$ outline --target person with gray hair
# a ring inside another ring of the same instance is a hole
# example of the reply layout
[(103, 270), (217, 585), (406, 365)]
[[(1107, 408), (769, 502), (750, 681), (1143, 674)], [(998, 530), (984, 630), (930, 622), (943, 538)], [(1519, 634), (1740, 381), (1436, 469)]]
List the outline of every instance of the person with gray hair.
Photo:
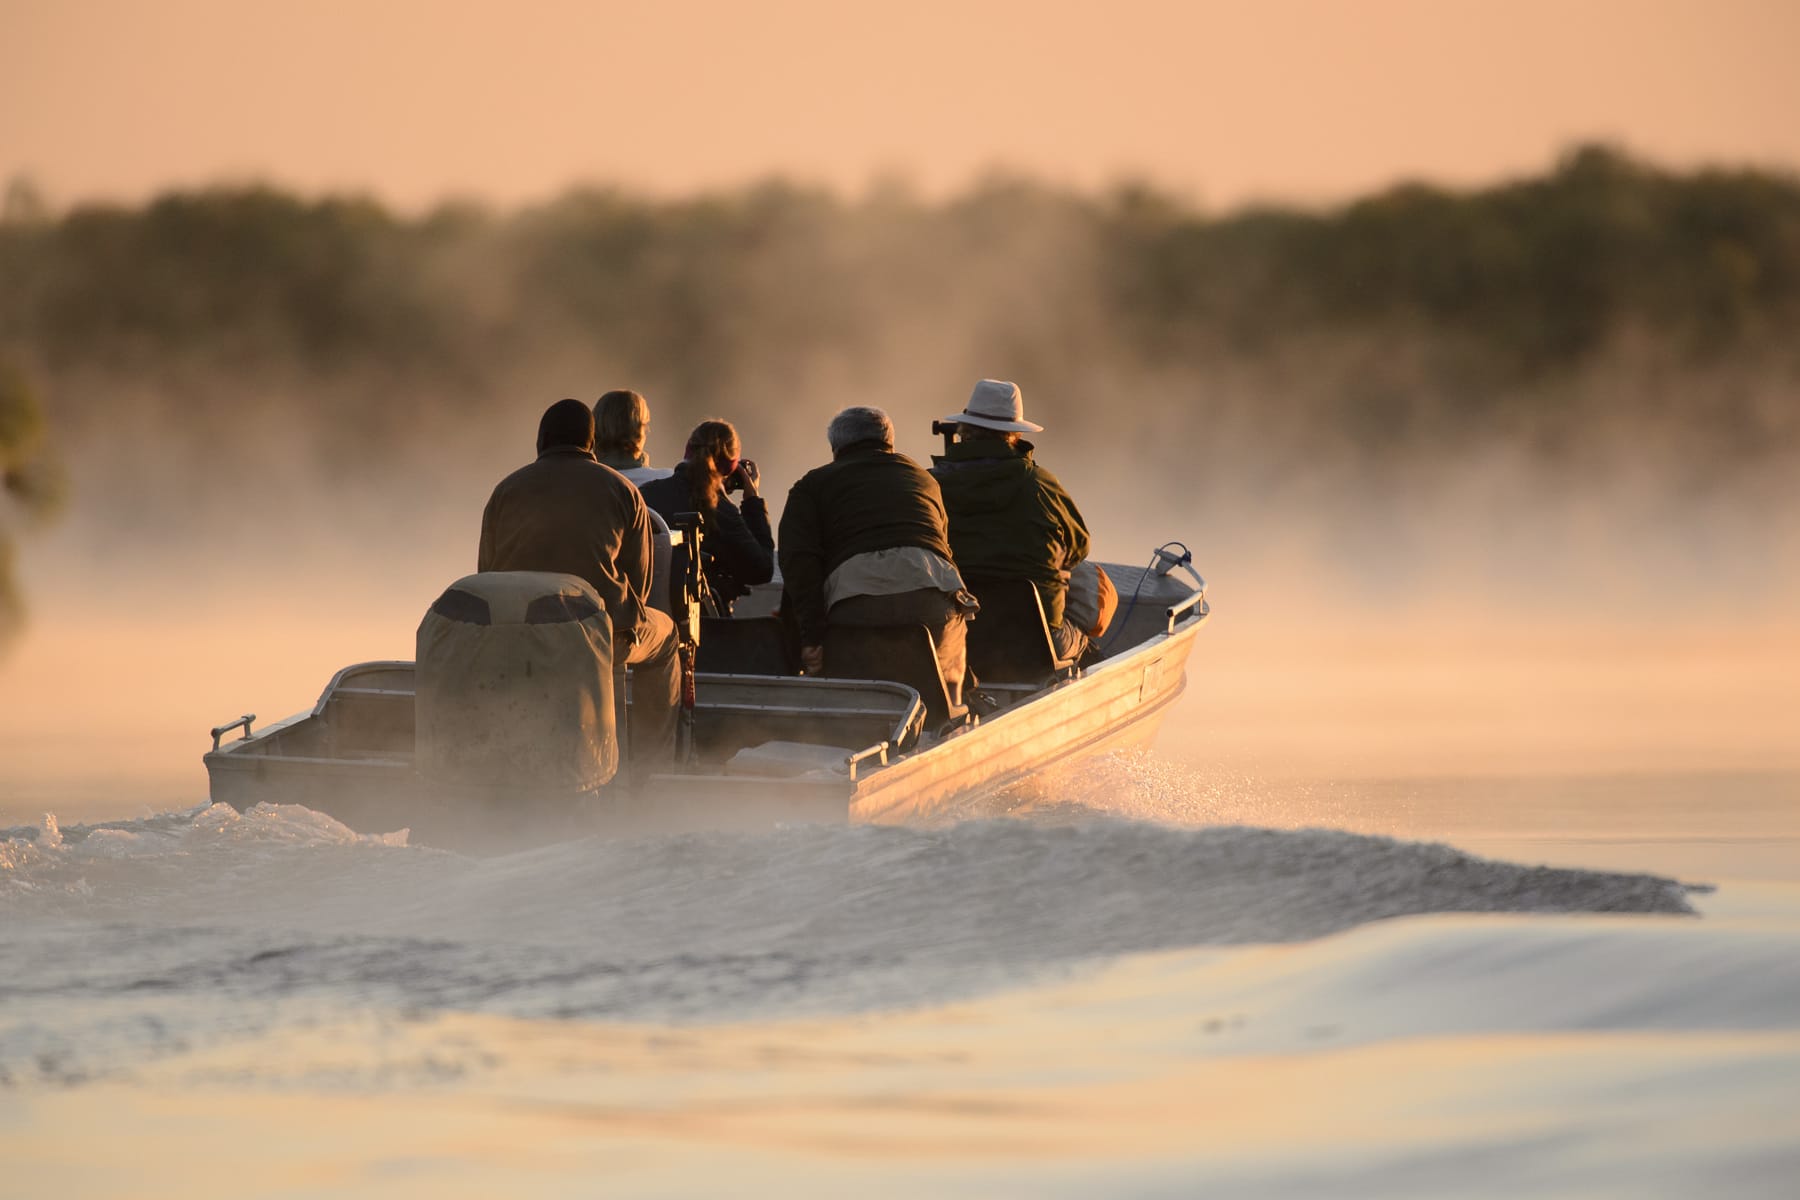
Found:
[(866, 441), (878, 442), (891, 450), (893, 446), (894, 431), (891, 419), (882, 409), (865, 406), (853, 406), (843, 410), (833, 417), (827, 428), (827, 439), (834, 456), (853, 444)]
[(672, 469), (651, 467), (648, 463), (646, 446), (650, 417), (647, 401), (641, 394), (629, 389), (615, 389), (605, 393), (592, 405), (595, 428), (594, 454), (599, 463), (618, 471), (633, 483), (638, 485), (672, 475)]
[(605, 393), (594, 403), (593, 410), (596, 429), (594, 450), (596, 459), (604, 465), (619, 470), (647, 466), (646, 443), (650, 416), (647, 403), (642, 395), (632, 390), (616, 389)]
[(834, 460), (805, 474), (790, 490), (778, 530), (779, 559), (784, 583), (783, 610), (798, 631), (802, 669), (811, 675), (823, 672), (825, 631), (832, 624), (856, 626), (926, 625), (937, 646), (939, 667), (952, 702), (959, 703), (966, 673), (966, 620), (977, 608), (954, 564), (948, 539), (948, 519), (937, 483), (920, 465), (893, 450), (893, 421), (879, 408), (856, 406), (839, 411), (826, 428)]

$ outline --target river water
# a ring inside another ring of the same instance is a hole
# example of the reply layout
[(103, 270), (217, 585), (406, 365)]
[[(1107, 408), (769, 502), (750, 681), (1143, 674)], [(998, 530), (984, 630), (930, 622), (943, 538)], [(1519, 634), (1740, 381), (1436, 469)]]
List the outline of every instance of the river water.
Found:
[[(353, 833), (306, 810), (199, 807), (97, 827), (13, 829), (0, 847), (0, 1126), (12, 1195), (708, 1194), (765, 1189), (791, 1193), (1173, 1195), (1203, 1185), (1239, 1195), (1786, 1195), (1800, 1163), (1800, 909), (1794, 874), (1762, 881), (1688, 877), (1685, 855), (1720, 861), (1718, 839), (1541, 838), (1492, 858), (1441, 843), (1327, 829), (1190, 826), (1121, 818), (1074, 799), (929, 829), (796, 827), (757, 834), (573, 843), (488, 859)], [(1793, 775), (1690, 776), (1684, 784), (1719, 812), (1764, 813), (1792, 850)], [(1181, 768), (1153, 758), (1113, 758), (1085, 769), (1086, 794), (1147, 800), (1180, 784)], [(1643, 779), (1562, 784), (1616, 816), (1645, 808)], [(1463, 795), (1449, 780), (1408, 784), (1411, 805)], [(1609, 870), (1529, 864), (1604, 859)], [(1667, 875), (1624, 871), (1639, 856)]]
[(1231, 626), (1223, 600), (1190, 665), (1190, 687), (1152, 751), (1101, 758), (928, 827), (825, 827), (564, 844), (497, 857), (457, 854), (354, 833), (306, 809), (208, 807), (197, 761), (205, 725), (254, 706), (268, 719), (301, 707), (344, 660), (406, 655), (411, 597), (353, 629), (293, 618), (281, 638), (228, 638), (217, 620), (140, 613), (126, 626), (73, 599), (34, 629), (0, 680), (0, 1194), (15, 1196), (965, 1195), (970, 1196), (1792, 1196), (1800, 1158), (1800, 778), (1793, 630), (1552, 632), (1498, 646), (1479, 630), (1372, 641), (1321, 625)]

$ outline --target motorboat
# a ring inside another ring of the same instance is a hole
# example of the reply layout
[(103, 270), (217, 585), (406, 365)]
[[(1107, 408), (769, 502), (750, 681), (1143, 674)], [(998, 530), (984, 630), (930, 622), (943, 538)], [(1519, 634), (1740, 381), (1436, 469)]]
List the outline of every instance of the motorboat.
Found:
[[(1086, 665), (1054, 662), (1054, 652), (1021, 670), (980, 675), (979, 692), (966, 707), (934, 693), (935, 661), (924, 679), (904, 668), (902, 652), (864, 660), (856, 678), (789, 675), (730, 650), (746, 631), (770, 627), (775, 618), (748, 614), (703, 623), (680, 756), (672, 770), (548, 796), (539, 788), (498, 785), (476, 790), (449, 785), (422, 762), (420, 664), (406, 661), (362, 662), (338, 670), (311, 709), (259, 727), (251, 713), (213, 728), (206, 761), (212, 799), (243, 811), (260, 803), (304, 805), (369, 835), (410, 828), (414, 841), (454, 845), (581, 834), (756, 827), (785, 822), (925, 822), (1083, 756), (1147, 742), (1185, 685), (1187, 659), (1210, 611), (1204, 582), (1180, 543), (1168, 543), (1143, 567), (1101, 563), (1116, 587), (1120, 604), (1097, 659)], [(974, 630), (999, 627), (985, 593), (982, 613), (971, 625), (971, 661), (979, 667)], [(626, 671), (618, 694), (621, 725), (630, 726), (632, 678)], [(827, 664), (855, 665), (827, 644)]]

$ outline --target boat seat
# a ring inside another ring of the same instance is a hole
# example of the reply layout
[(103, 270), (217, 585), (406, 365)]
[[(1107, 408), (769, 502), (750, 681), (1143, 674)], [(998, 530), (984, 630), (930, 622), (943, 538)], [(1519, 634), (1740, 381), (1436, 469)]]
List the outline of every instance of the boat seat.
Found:
[(928, 628), (921, 624), (900, 626), (828, 626), (824, 642), (825, 676), (835, 678), (891, 680), (913, 688), (925, 706), (928, 729), (965, 722), (969, 714), (968, 706), (952, 701), (939, 668), (935, 643)]
[(780, 619), (773, 616), (750, 618), (703, 617), (700, 623), (701, 633), (695, 668), (701, 672), (760, 675), (792, 675), (795, 667), (790, 662)]
[(653, 563), (646, 581), (646, 598), (650, 607), (674, 618), (675, 614), (670, 598), (670, 584), (673, 553), (671, 531), (667, 522), (656, 510), (645, 507), (652, 529), (653, 547)]
[(980, 611), (968, 626), (967, 641), (969, 666), (981, 682), (1043, 684), (1074, 673), (1075, 662), (1058, 657), (1036, 586), (1026, 579), (965, 576), (965, 584), (980, 602)]

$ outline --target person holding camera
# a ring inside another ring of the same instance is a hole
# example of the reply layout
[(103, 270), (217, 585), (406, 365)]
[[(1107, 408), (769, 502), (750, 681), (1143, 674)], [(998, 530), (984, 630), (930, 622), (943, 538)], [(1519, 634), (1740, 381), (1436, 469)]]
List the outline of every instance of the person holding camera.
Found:
[[(755, 463), (742, 457), (737, 430), (728, 421), (711, 419), (701, 422), (689, 436), (683, 460), (667, 478), (646, 481), (639, 485), (646, 503), (672, 525), (677, 513), (694, 512), (702, 514), (702, 569), (717, 615), (730, 616), (734, 600), (748, 593), (750, 586), (767, 582), (773, 577), (775, 544), (765, 501), (759, 494), (760, 475)], [(682, 579), (686, 547), (677, 547), (672, 578)], [(742, 508), (728, 497), (730, 492), (742, 492)]]

